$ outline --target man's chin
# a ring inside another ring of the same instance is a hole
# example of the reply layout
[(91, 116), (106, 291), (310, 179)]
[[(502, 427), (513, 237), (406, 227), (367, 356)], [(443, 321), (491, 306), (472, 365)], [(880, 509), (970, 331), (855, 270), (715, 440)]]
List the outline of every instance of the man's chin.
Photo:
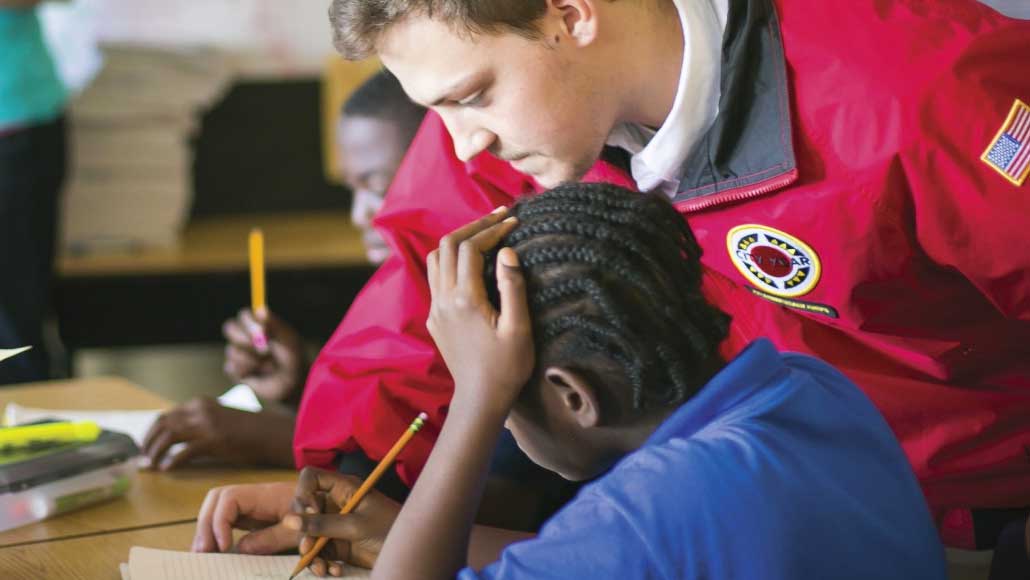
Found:
[[(546, 189), (550, 189), (566, 183), (579, 181), (593, 165), (592, 161), (580, 164), (565, 162), (542, 156), (531, 156), (523, 160), (509, 162), (514, 169), (534, 179), (537, 184)], [(580, 168), (581, 164), (585, 166)]]
[(549, 189), (568, 183), (578, 181), (580, 177), (574, 172), (556, 168), (540, 174), (529, 174), (542, 188)]

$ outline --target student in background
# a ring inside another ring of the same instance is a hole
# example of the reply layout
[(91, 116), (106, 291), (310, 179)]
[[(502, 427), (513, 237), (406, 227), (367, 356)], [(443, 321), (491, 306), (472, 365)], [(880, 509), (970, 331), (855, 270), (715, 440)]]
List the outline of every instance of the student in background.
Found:
[[(372, 220), (380, 207), (389, 185), (426, 111), (408, 99), (397, 80), (386, 71), (376, 74), (359, 87), (344, 104), (337, 126), (338, 162), (342, 176), (353, 193), (351, 219), (363, 232), (363, 240), (369, 260), (377, 264), (384, 261), (390, 250), (372, 227)], [(293, 467), (291, 447), (295, 415), (279, 410), (267, 410), (255, 414), (224, 407), (211, 397), (198, 397), (160, 416), (146, 438), (144, 451), (154, 467), (171, 469), (197, 457), (211, 457), (240, 464), (263, 464)], [(284, 403), (288, 407), (296, 408), (309, 366), (301, 337), (293, 327), (270, 311), (259, 317), (245, 308), (237, 317), (224, 322), (223, 332), (227, 340), (225, 372), (232, 380), (248, 384), (263, 399)], [(259, 354), (253, 345), (253, 332), (262, 325), (268, 340), (268, 352)], [(174, 456), (167, 454), (172, 445), (182, 442), (187, 445)]]
[(42, 341), (44, 319), (50, 305), (50, 292), (53, 270), (58, 199), (65, 173), (66, 161), (66, 129), (62, 114), (66, 99), (66, 93), (44, 41), (36, 11), (38, 0), (0, 0), (0, 277), (0, 349), (34, 345), (32, 350), (0, 367), (0, 385), (49, 379), (49, 363)]
[[(913, 472), (891, 430), (867, 397), (839, 372), (814, 357), (779, 353), (767, 340), (757, 340), (727, 364), (718, 353), (730, 320), (701, 294), (700, 249), (689, 228), (663, 196), (637, 194), (609, 185), (569, 184), (519, 202), (509, 213), (498, 211), (448, 235), (426, 261), (432, 300), (428, 327), (455, 380), (455, 396), (428, 462), (401, 510), (380, 495), (368, 495), (352, 516), (333, 513), (360, 482), (332, 473), (306, 468), (298, 485), (292, 512), (278, 525), (245, 537), (239, 548), (288, 539), (284, 529), (341, 538), (312, 569), (339, 576), (343, 560), (375, 565), (373, 578), (737, 578), (944, 579), (943, 550)], [(499, 532), (472, 526), (495, 442), (506, 425), (532, 460), (570, 480), (593, 480), (534, 537), (515, 536), (496, 562)], [(232, 518), (276, 520), (273, 508), (290, 503), (264, 486), (240, 486), (209, 494), (198, 521), (195, 549), (229, 549)]]
[(389, 247), (372, 226), (372, 221), (382, 206), (387, 191), (399, 166), (425, 115), (426, 110), (408, 99), (396, 78), (385, 70), (376, 74), (363, 85), (345, 102), (337, 125), (336, 136), (339, 169), (344, 180), (353, 193), (351, 215), (353, 223), (363, 230), (363, 239), (369, 261), (379, 265), (389, 256)]

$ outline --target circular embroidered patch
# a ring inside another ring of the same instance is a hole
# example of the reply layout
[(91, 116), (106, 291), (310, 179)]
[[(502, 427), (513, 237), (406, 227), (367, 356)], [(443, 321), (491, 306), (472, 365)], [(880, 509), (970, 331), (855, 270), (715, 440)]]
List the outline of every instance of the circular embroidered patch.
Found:
[(798, 239), (784, 232), (765, 226), (754, 224), (745, 224), (731, 229), (727, 235), (727, 247), (731, 260), (740, 273), (760, 290), (781, 297), (797, 297), (810, 292), (818, 282), (821, 274), (821, 266), (818, 256), (810, 247)]

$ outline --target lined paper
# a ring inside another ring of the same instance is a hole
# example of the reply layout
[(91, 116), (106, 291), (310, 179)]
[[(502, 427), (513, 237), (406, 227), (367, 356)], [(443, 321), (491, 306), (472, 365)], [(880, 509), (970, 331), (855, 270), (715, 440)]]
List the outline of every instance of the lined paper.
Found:
[[(127, 575), (124, 568), (122, 574), (123, 580), (128, 580), (132, 578), (154, 580), (286, 580), (299, 560), (299, 556), (259, 556), (235, 554), (219, 554), (197, 553), (161, 550), (133, 546), (130, 551)], [(342, 578), (352, 580), (368, 578), (371, 573), (367, 570), (349, 566)], [(309, 570), (305, 570), (296, 579), (310, 580), (316, 578)]]

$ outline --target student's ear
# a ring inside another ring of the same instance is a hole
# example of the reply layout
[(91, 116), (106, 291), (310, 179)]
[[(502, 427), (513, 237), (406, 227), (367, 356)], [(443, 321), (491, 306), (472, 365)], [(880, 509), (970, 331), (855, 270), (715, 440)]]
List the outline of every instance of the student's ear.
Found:
[(551, 10), (560, 15), (561, 27), (561, 36), (569, 39), (577, 46), (585, 46), (590, 44), (596, 39), (598, 31), (598, 16), (596, 12), (596, 0), (548, 0)]
[(581, 428), (589, 428), (598, 426), (601, 421), (601, 411), (598, 398), (595, 389), (579, 374), (563, 367), (548, 367), (544, 373), (544, 382), (545, 388), (552, 389), (559, 402), (562, 412)]

